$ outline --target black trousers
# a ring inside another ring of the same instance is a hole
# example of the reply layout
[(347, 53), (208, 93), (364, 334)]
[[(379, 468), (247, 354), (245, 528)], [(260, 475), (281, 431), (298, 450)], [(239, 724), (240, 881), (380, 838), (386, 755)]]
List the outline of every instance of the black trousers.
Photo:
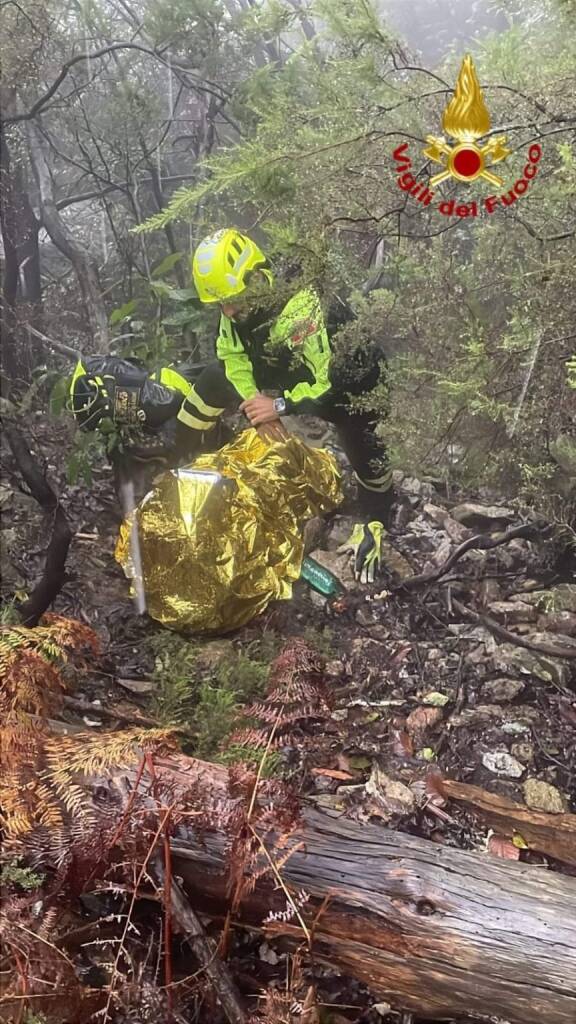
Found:
[[(302, 412), (318, 417), (335, 426), (339, 442), (350, 462), (357, 478), (360, 509), (365, 516), (388, 524), (393, 497), (392, 474), (386, 448), (377, 432), (383, 417), (373, 412), (355, 411), (349, 396), (366, 395), (380, 381), (381, 363), (373, 358), (361, 367), (332, 372), (332, 388), (325, 399), (299, 405)], [(179, 436), (183, 440), (190, 430), (206, 432), (213, 427), (224, 410), (238, 407), (241, 400), (226, 376), (223, 363), (216, 360), (206, 366), (182, 404), (178, 419)], [(256, 385), (260, 390), (290, 388), (294, 382), (281, 381), (274, 375), (274, 368), (256, 364), (253, 369)]]

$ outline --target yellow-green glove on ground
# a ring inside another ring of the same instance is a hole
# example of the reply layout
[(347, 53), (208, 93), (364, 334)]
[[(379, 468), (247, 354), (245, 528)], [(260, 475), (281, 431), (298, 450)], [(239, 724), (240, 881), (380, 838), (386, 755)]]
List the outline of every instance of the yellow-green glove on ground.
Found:
[(361, 523), (356, 524), (349, 539), (344, 547), (345, 550), (352, 550), (354, 555), (354, 578), (361, 583), (373, 583), (380, 568), (381, 560), (381, 548), (383, 536), (386, 532), (382, 523), (378, 521), (373, 521), (367, 524)]

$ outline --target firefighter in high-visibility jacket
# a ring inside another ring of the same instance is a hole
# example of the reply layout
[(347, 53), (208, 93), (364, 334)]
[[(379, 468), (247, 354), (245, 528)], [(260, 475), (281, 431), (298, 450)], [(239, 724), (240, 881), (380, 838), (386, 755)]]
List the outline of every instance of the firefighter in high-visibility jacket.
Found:
[[(360, 346), (343, 361), (333, 359), (328, 328), (317, 292), (308, 286), (288, 297), (275, 283), (270, 265), (260, 248), (248, 237), (236, 229), (223, 229), (204, 239), (193, 254), (192, 273), (199, 300), (221, 307), (215, 361), (208, 363), (191, 385), (181, 379), (180, 368), (165, 368), (131, 390), (128, 385), (132, 370), (102, 376), (104, 367), (78, 365), (71, 391), (75, 414), (82, 423), (82, 416), (100, 414), (102, 406), (119, 412), (114, 418), (127, 422), (123, 406), (128, 403), (132, 422), (168, 419), (175, 428), (173, 439), (175, 451), (191, 457), (206, 433), (213, 429), (226, 409), (239, 408), (254, 428), (277, 423), (285, 415), (309, 414), (332, 423), (357, 478), (360, 508), (364, 521), (357, 524), (349, 541), (355, 556), (355, 576), (364, 583), (373, 580), (380, 563), (382, 536), (389, 520), (393, 498), (392, 475), (386, 450), (376, 431), (380, 418), (376, 413), (352, 409), (349, 397), (367, 394), (380, 383), (384, 356), (369, 346)], [(91, 389), (90, 405), (83, 396), (87, 388)], [(164, 392), (163, 411), (155, 408)], [(274, 398), (263, 393), (268, 389), (280, 394)]]
[[(182, 403), (178, 415), (179, 430), (203, 432), (212, 429), (225, 409), (237, 405), (254, 427), (276, 422), (286, 415), (309, 414), (332, 423), (357, 478), (360, 507), (366, 521), (357, 525), (349, 542), (355, 556), (355, 575), (362, 581), (372, 581), (380, 563), (382, 534), (389, 521), (393, 497), (392, 474), (386, 450), (377, 432), (378, 414), (353, 410), (349, 396), (369, 393), (380, 381), (384, 355), (362, 347), (350, 359), (356, 366), (339, 368), (333, 358), (328, 331), (318, 295), (312, 288), (302, 288), (285, 301), (280, 292), (275, 309), (273, 276), (267, 257), (251, 239), (236, 229), (223, 229), (204, 239), (193, 254), (192, 267), (195, 288), (202, 303), (218, 304), (221, 312), (216, 348), (217, 359), (206, 367)], [(265, 390), (281, 391), (278, 398), (267, 397)]]

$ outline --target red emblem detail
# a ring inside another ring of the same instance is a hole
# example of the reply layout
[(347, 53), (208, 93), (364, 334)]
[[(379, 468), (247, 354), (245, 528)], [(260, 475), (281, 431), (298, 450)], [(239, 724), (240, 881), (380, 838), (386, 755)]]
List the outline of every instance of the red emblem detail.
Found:
[(468, 177), (473, 178), (478, 172), (481, 166), (481, 158), (473, 149), (462, 149), (455, 155), (453, 163), (454, 169), (464, 177)]

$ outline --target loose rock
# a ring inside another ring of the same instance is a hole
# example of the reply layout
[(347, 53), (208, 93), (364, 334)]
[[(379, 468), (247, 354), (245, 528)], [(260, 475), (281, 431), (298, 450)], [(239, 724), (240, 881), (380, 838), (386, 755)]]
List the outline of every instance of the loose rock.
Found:
[(451, 514), (453, 518), (460, 523), (473, 529), (485, 530), (504, 525), (518, 518), (513, 509), (497, 506), (490, 506), (468, 502), (466, 502), (452, 509)]
[(504, 703), (512, 701), (522, 693), (525, 687), (524, 681), (518, 679), (502, 677), (489, 680), (484, 683), (482, 690), (484, 695), (489, 702)]
[(482, 763), (489, 771), (500, 776), (511, 778), (520, 778), (525, 770), (525, 766), (507, 752), (505, 751), (486, 752), (482, 757)]
[(384, 773), (378, 766), (374, 765), (371, 775), (365, 786), (366, 792), (377, 802), (379, 815), (385, 819), (389, 819), (395, 815), (405, 816), (412, 813), (415, 807), (415, 797), (411, 790), (401, 782), (392, 778)]
[(489, 603), (488, 607), (491, 614), (497, 619), (505, 624), (511, 624), (536, 621), (537, 615), (537, 609), (528, 603), (518, 600), (513, 601), (493, 601)]
[[(569, 668), (567, 662), (535, 652), (508, 644), (498, 645), (492, 656), (494, 667), (498, 670), (514, 674), (518, 672), (535, 676), (547, 683), (554, 682), (560, 685), (565, 685), (569, 676)], [(532, 634), (527, 638), (533, 642), (566, 644), (567, 640), (550, 634)]]
[(539, 616), (537, 624), (539, 630), (546, 631), (551, 631), (565, 636), (576, 637), (576, 613), (565, 610)]
[(332, 550), (325, 551), (317, 548), (311, 555), (318, 563), (331, 571), (340, 581), (346, 589), (357, 589), (359, 585), (354, 579), (351, 557), (349, 553)]
[(511, 754), (524, 764), (531, 764), (534, 760), (534, 749), (532, 744), (528, 742), (517, 742), (511, 746)]
[(548, 783), (535, 779), (531, 778), (526, 780), (523, 786), (524, 799), (528, 807), (535, 810), (545, 811), (551, 813), (561, 813), (567, 810), (567, 802), (558, 789)]
[(576, 613), (576, 584), (563, 583), (546, 590), (536, 590), (526, 594), (521, 594), (521, 599), (532, 604), (536, 604), (540, 609), (546, 613), (564, 611), (568, 611)]

